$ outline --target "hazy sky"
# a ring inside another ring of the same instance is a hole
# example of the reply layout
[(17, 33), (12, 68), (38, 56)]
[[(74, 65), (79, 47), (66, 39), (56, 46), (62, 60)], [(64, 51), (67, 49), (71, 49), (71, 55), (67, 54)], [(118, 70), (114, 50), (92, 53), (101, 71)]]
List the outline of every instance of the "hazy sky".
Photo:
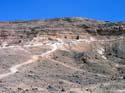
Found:
[(90, 18), (103, 20), (112, 21), (125, 21), (125, 0), (0, 0), (0, 21), (17, 20), (24, 20), (39, 19), (63, 17), (69, 17), (73, 16), (73, 17), (77, 16)]

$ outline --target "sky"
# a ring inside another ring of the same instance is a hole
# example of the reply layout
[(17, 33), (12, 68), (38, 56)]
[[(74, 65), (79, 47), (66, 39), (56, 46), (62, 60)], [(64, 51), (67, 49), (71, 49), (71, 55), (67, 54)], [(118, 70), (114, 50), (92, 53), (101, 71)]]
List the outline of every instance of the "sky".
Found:
[(111, 21), (125, 21), (125, 0), (0, 0), (0, 21), (7, 21), (24, 20), (42, 19), (58, 18), (65, 17), (82, 17), (94, 19), (100, 20)]

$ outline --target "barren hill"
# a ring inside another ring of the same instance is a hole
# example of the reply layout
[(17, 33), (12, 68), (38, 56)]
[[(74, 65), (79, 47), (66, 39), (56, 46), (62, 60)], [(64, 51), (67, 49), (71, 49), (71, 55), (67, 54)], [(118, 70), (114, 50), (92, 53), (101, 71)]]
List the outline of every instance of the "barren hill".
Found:
[(125, 22), (108, 22), (90, 19), (78, 17), (74, 17), (70, 18), (61, 18), (45, 20), (18, 21), (12, 22), (0, 22), (0, 93), (125, 93)]

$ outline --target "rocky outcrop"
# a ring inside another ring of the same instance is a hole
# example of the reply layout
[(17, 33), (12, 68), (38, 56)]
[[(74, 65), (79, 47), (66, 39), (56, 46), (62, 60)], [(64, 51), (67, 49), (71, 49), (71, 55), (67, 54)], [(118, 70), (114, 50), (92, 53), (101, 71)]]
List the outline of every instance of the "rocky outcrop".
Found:
[(73, 17), (75, 18), (61, 18), (46, 20), (37, 20), (25, 21), (7, 22), (1, 22), (0, 25), (0, 45), (4, 44), (2, 43), (10, 45), (11, 44), (23, 44), (27, 42), (32, 40), (35, 37), (52, 37), (69, 38), (77, 39), (78, 37), (81, 38), (85, 38), (91, 35), (96, 36), (101, 36), (106, 37), (117, 36), (117, 37), (125, 34), (125, 23), (123, 22), (114, 22), (116, 23), (109, 22), (99, 21), (83, 18), (77, 17)]

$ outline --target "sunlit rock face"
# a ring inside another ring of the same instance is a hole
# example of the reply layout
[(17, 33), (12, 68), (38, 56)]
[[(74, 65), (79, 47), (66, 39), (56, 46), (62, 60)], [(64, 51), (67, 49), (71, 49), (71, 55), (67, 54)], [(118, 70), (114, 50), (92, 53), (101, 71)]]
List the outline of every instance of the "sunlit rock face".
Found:
[(60, 18), (44, 20), (19, 21), (11, 22), (0, 22), (0, 82), (1, 86), (0, 89), (0, 93), (23, 93), (21, 92), (30, 93), (124, 93), (125, 85), (125, 22), (107, 22), (78, 17), (74, 17), (70, 18)]

